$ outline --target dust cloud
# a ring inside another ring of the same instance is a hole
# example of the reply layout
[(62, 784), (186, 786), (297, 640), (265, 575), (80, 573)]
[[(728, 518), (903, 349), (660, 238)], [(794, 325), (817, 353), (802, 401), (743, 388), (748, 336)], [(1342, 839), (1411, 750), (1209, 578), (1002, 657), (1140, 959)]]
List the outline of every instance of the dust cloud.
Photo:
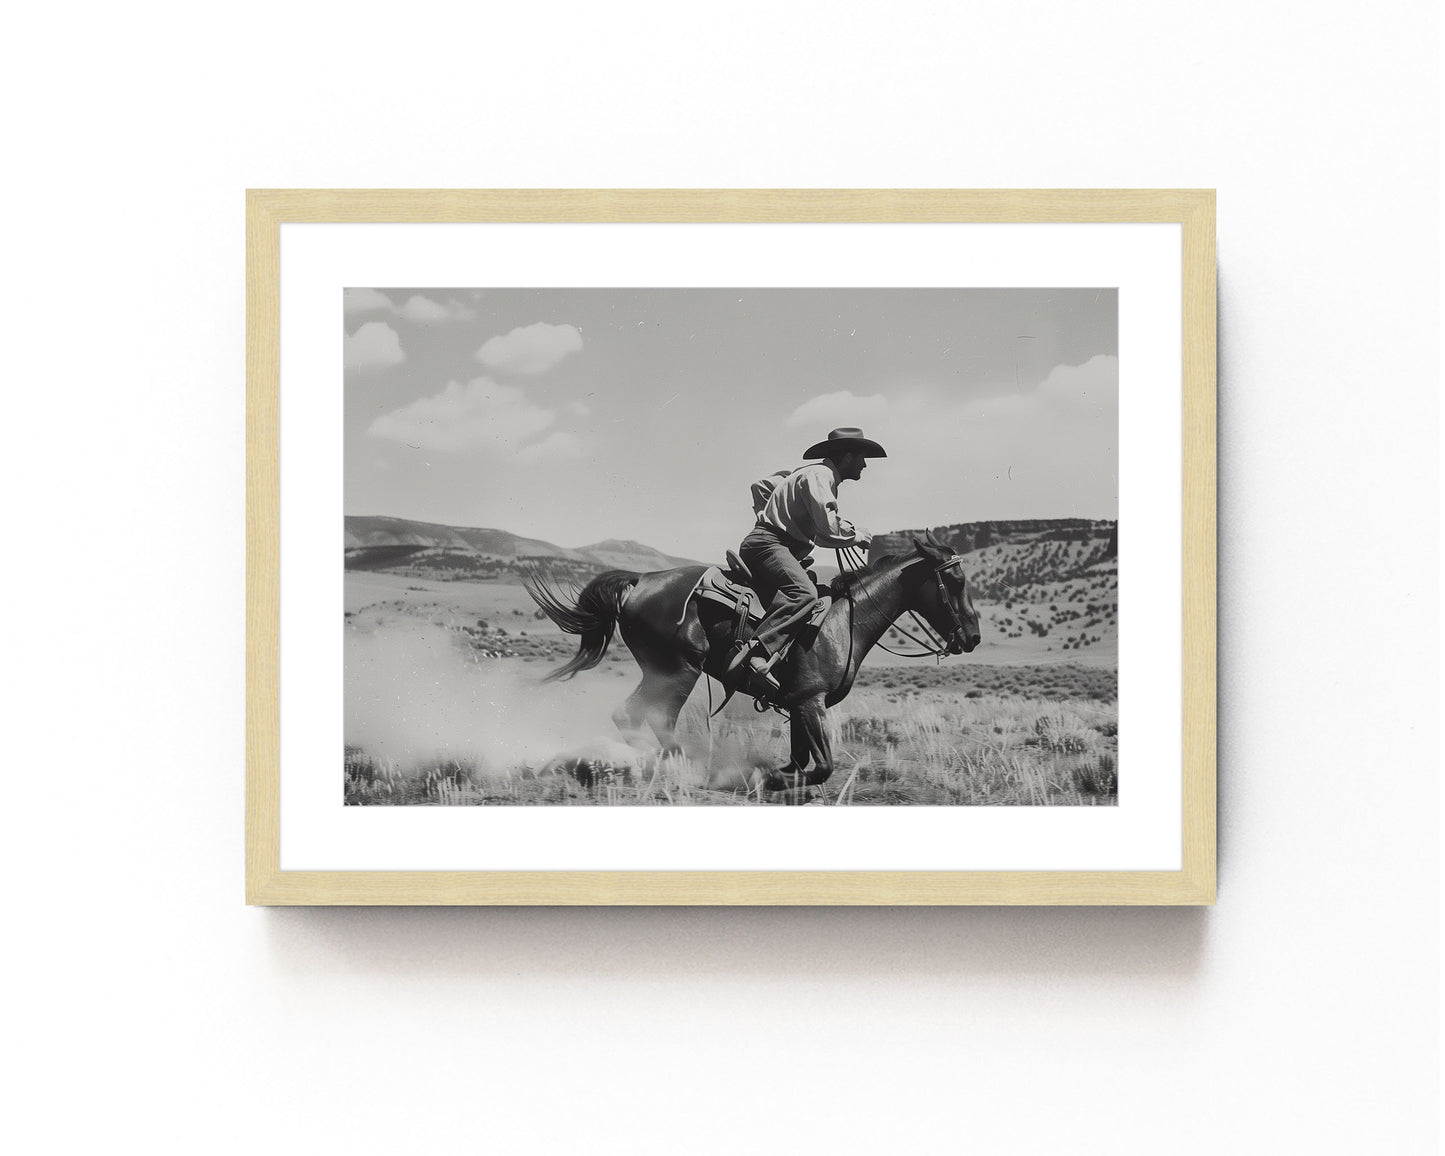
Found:
[(637, 683), (632, 670), (626, 679), (591, 671), (570, 682), (543, 684), (539, 680), (555, 663), (526, 664), (473, 658), (448, 630), (430, 623), (383, 624), (372, 630), (347, 630), (345, 648), (345, 742), (375, 758), (387, 758), (402, 767), (451, 760), (473, 764), (480, 774), (500, 775), (522, 766), (535, 767), (559, 756), (584, 751), (618, 765), (636, 761), (642, 754), (622, 741), (610, 715)]

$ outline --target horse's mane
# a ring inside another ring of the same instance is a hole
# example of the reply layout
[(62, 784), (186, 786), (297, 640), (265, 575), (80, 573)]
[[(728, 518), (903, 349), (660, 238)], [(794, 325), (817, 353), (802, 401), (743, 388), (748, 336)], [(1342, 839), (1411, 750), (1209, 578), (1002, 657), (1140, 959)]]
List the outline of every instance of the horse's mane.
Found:
[(882, 555), (858, 570), (841, 572), (833, 582), (833, 587), (841, 592), (852, 590), (863, 577), (881, 572), (896, 564), (900, 569), (911, 560), (918, 560), (919, 555), (911, 551)]

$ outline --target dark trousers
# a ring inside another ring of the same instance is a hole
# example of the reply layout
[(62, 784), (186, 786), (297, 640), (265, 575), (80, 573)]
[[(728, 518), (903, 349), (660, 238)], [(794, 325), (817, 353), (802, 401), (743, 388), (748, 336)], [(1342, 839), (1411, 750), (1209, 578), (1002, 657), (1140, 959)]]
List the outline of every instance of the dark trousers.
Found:
[(756, 641), (771, 655), (795, 636), (807, 620), (819, 600), (818, 593), (799, 560), (812, 550), (811, 544), (794, 540), (772, 527), (759, 523), (741, 543), (739, 554), (753, 576), (754, 586), (767, 612), (755, 635)]

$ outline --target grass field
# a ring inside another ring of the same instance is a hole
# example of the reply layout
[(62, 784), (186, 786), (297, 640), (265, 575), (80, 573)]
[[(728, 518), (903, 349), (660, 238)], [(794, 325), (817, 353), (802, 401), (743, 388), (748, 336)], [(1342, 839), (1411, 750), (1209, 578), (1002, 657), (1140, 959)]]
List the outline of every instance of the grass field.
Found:
[[(1036, 665), (1016, 668), (921, 667), (913, 670), (906, 686), (899, 670), (868, 672), (851, 696), (829, 713), (837, 768), (831, 781), (787, 801), (845, 805), (1112, 805), (1117, 802), (1117, 707), (1112, 673), (1089, 667)], [(553, 755), (499, 760), (462, 755), (404, 760), (379, 756), (361, 746), (348, 746), (345, 761), (345, 802), (356, 805), (725, 805), (776, 801), (757, 792), (755, 770), (783, 764), (787, 746), (787, 720), (735, 702), (723, 715), (712, 719), (697, 695), (685, 711), (679, 731), (686, 754), (665, 759), (602, 735)], [(606, 683), (619, 699), (629, 684)]]
[[(441, 582), (395, 574), (349, 571), (346, 577), (346, 705), (344, 802), (355, 805), (737, 805), (779, 800), (757, 792), (758, 768), (778, 768), (787, 761), (787, 720), (776, 713), (757, 714), (748, 700), (736, 700), (715, 719), (708, 716), (722, 695), (704, 678), (684, 711), (678, 732), (685, 754), (667, 759), (623, 744), (609, 716), (638, 682), (639, 670), (619, 639), (600, 666), (567, 683), (542, 685), (539, 677), (576, 652), (576, 641), (546, 620), (516, 582)], [(1051, 650), (1059, 630), (1008, 630), (1009, 608), (994, 605), (985, 611), (984, 643), (976, 653), (938, 663), (872, 652), (848, 698), (830, 712), (836, 771), (829, 782), (791, 800), (843, 805), (1114, 805), (1117, 801), (1117, 639), (1112, 628), (1085, 649)], [(1032, 619), (1066, 623), (1082, 593), (1060, 590), (1057, 600), (1029, 611)]]

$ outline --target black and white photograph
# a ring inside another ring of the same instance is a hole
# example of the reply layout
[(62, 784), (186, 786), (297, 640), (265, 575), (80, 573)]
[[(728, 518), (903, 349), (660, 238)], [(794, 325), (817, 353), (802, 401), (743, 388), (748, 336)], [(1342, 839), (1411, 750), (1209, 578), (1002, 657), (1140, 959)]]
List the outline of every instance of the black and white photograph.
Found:
[(8, 1148), (33, 1156), (662, 1156), (1439, 1156), (1445, 1129), (1441, 736), (1442, 26), (1440, 4), (1070, 1), (517, 4), (17, 4), (7, 20), (9, 597), (6, 773)]
[(1116, 287), (961, 288), (542, 288), (365, 286), (344, 289), (344, 803), (367, 806), (1115, 806), (1128, 769), (1119, 767), (1119, 295)]

